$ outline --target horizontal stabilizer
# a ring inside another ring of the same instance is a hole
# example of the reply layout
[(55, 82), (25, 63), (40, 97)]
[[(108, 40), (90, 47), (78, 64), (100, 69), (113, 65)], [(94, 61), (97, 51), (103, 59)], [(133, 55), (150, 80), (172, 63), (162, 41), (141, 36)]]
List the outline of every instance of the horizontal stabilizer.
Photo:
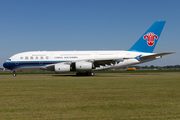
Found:
[(165, 55), (172, 54), (176, 52), (167, 52), (165, 53), (159, 53), (146, 56), (144, 56), (140, 57), (140, 61), (141, 63), (153, 60), (160, 58)]
[(165, 53), (159, 53), (151, 55), (145, 56), (140, 57), (142, 58), (146, 58), (146, 59), (150, 58), (154, 58), (160, 56), (162, 56), (175, 53), (176, 52), (169, 52)]

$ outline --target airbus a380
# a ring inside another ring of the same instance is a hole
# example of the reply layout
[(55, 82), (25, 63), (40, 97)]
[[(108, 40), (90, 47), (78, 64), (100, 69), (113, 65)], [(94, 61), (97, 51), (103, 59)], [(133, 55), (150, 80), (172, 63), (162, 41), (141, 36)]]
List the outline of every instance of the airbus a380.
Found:
[(171, 54), (174, 52), (157, 53), (153, 53), (153, 51), (157, 43), (160, 36), (162, 30), (165, 24), (165, 21), (156, 21), (140, 38), (129, 50), (125, 51), (36, 51), (19, 53), (14, 55), (7, 60), (5, 62), (3, 65), (4, 67), (13, 71), (14, 71), (14, 76), (16, 76), (16, 70), (31, 69), (37, 69), (55, 71), (55, 73), (67, 73), (71, 71), (77, 71), (76, 75), (94, 75), (92, 71), (99, 70), (103, 70), (113, 68), (119, 68), (146, 62), (157, 59), (161, 58), (164, 55)]

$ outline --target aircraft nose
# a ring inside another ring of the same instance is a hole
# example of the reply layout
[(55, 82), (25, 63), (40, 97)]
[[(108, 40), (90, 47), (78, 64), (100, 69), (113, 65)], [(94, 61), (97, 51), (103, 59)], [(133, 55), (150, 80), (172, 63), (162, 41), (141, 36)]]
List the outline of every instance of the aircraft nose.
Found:
[(8, 63), (5, 62), (3, 65), (4, 68), (8, 68)]

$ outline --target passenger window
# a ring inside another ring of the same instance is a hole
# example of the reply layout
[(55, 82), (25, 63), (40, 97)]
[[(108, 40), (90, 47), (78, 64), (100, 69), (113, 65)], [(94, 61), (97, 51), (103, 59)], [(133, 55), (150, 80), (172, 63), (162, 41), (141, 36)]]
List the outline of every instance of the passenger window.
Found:
[(23, 59), (23, 57), (20, 57), (20, 59)]
[(27, 60), (28, 58), (26, 55), (25, 59)]
[(30, 59), (33, 59), (33, 57), (30, 57)]

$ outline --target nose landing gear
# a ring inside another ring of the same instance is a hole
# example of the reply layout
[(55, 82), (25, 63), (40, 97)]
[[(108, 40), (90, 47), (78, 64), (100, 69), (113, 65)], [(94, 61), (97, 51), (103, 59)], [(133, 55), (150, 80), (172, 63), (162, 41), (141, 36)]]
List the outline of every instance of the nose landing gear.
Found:
[(14, 69), (13, 74), (13, 76), (16, 77), (16, 73)]

